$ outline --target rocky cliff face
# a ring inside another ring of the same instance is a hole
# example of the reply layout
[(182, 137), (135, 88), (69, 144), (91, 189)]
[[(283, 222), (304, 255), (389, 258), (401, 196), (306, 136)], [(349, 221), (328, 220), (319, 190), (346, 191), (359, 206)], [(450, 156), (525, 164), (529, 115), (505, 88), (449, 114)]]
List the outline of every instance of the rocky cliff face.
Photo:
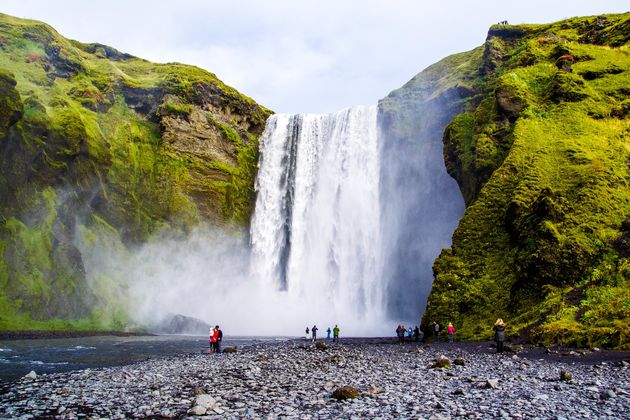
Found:
[(101, 278), (87, 285), (82, 251), (105, 240), (128, 245), (143, 242), (159, 231), (185, 232), (199, 223), (238, 228), (247, 225), (253, 204), (253, 183), (257, 164), (258, 140), (270, 111), (226, 85), (205, 70), (179, 64), (154, 64), (99, 44), (84, 44), (66, 39), (46, 24), (0, 15), (0, 212), (0, 329), (29, 328), (118, 328), (125, 324), (125, 312), (115, 304), (119, 297), (111, 292), (113, 279)]
[(627, 348), (630, 322), (630, 265), (628, 239), (630, 212), (630, 89), (630, 60), (627, 47), (630, 36), (630, 14), (571, 19), (548, 25), (492, 26), (484, 46), (482, 59), (475, 65), (476, 81), (466, 97), (465, 109), (448, 124), (444, 133), (444, 157), (448, 171), (458, 182), (466, 203), (466, 211), (455, 232), (452, 247), (444, 250), (433, 266), (435, 279), (422, 324), (428, 326), (435, 320), (454, 323), (461, 338), (489, 338), (493, 321), (500, 317), (509, 323), (508, 333), (538, 342), (553, 341), (573, 345), (606, 345)]

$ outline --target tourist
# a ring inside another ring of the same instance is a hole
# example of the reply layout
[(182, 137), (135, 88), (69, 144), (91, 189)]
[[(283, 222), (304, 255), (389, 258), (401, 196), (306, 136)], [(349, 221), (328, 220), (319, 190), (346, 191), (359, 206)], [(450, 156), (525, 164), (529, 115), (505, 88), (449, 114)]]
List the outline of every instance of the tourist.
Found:
[(330, 327), (328, 327), (327, 330), (327, 340), (330, 340), (331, 336), (331, 331), (332, 331)]
[(454, 327), (450, 321), (447, 328), (447, 330), (450, 344), (454, 342), (454, 333), (455, 331)]
[(438, 321), (434, 321), (434, 334), (435, 342), (438, 343), (439, 343), (439, 337), (440, 327), (439, 323), (436, 322)]
[(209, 334), (209, 341), (210, 345), (209, 352), (211, 354), (215, 352), (215, 344), (216, 340), (215, 335), (215, 328), (213, 327), (211, 327)]
[(407, 336), (409, 341), (411, 342), (411, 339), (413, 334), (413, 330), (410, 326), (407, 330)]
[(333, 329), (333, 342), (338, 342), (339, 338), (340, 329), (336, 324), (334, 328)]
[(215, 326), (213, 334), (214, 340), (214, 352), (215, 354), (218, 350), (218, 334), (219, 336), (218, 326)]
[(503, 345), (505, 338), (505, 332), (504, 334), (505, 327), (505, 323), (500, 317), (495, 323), (493, 329), (495, 332), (494, 336), (494, 340), (496, 343), (497, 349), (497, 353), (503, 353)]
[(420, 337), (420, 330), (418, 326), (415, 326), (414, 331), (414, 338), (416, 342), (418, 342)]
[(318, 329), (315, 324), (311, 329), (312, 335), (312, 340), (315, 341), (316, 341), (317, 335), (317, 331)]
[(397, 337), (398, 335), (399, 344), (403, 344), (404, 340), (404, 332), (405, 330), (403, 326), (402, 325), (398, 325), (398, 326), (396, 330)]
[(221, 346), (223, 335), (223, 333), (218, 324), (215, 328), (217, 336), (215, 347), (216, 345), (216, 353), (221, 353)]
[(306, 331), (305, 329), (306, 335), (305, 337), (308, 341), (310, 333), (309, 327), (306, 327)]

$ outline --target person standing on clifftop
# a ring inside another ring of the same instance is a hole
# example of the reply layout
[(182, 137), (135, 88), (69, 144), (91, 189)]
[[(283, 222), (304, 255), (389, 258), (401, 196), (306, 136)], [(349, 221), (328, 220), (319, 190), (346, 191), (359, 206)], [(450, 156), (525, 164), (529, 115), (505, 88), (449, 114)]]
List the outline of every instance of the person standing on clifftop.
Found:
[(434, 332), (435, 342), (438, 343), (439, 343), (439, 337), (440, 327), (439, 323), (436, 322), (438, 321), (434, 321)]
[(455, 331), (454, 327), (450, 321), (447, 328), (447, 330), (450, 344), (454, 342), (454, 333)]
[(315, 324), (311, 329), (312, 333), (312, 340), (315, 341), (316, 341), (317, 335), (317, 331), (318, 329)]
[(494, 336), (494, 340), (497, 346), (497, 353), (503, 353), (503, 345), (505, 338), (505, 334), (504, 332), (505, 328), (505, 324), (503, 320), (499, 318), (495, 323), (493, 329), (495, 332)]
[(306, 327), (305, 331), (306, 335), (305, 337), (308, 341), (309, 337), (309, 333), (310, 331), (308, 327)]
[(327, 329), (327, 340), (330, 340), (331, 336), (331, 329), (329, 326)]
[(340, 329), (339, 328), (336, 324), (335, 327), (333, 329), (333, 342), (338, 342), (339, 338)]

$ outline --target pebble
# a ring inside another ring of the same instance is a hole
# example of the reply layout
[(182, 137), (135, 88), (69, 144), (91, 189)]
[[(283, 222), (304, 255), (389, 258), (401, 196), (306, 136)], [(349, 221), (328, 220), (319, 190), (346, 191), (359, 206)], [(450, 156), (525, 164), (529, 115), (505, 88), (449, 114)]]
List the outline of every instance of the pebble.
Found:
[[(0, 385), (0, 418), (278, 418), (486, 418), (491, 417), (514, 418), (626, 418), (630, 404), (630, 382), (627, 368), (615, 363), (599, 364), (597, 368), (588, 364), (529, 359), (520, 356), (518, 361), (481, 351), (435, 346), (418, 346), (419, 351), (409, 351), (408, 346), (367, 344), (360, 341), (329, 345), (326, 351), (316, 351), (313, 344), (300, 341), (286, 341), (277, 343), (262, 343), (240, 348), (238, 353), (227, 355), (190, 354), (149, 360), (125, 366), (40, 375)], [(355, 388), (359, 394), (355, 399), (338, 401), (331, 396), (333, 390), (346, 386)], [(429, 369), (441, 356), (454, 361), (460, 358), (466, 362), (441, 369)], [(572, 372), (572, 382), (558, 381), (561, 371)]]

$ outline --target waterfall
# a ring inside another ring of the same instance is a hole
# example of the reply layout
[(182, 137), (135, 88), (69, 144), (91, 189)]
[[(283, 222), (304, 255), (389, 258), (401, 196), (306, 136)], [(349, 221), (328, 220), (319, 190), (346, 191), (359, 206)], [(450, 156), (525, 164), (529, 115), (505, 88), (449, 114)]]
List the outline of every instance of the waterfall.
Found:
[(287, 312), (287, 316), (304, 316), (305, 325), (316, 320), (342, 324), (354, 331), (368, 333), (375, 323), (382, 323), (384, 314), (384, 291), (381, 275), (379, 180), (380, 168), (376, 106), (350, 108), (336, 113), (323, 115), (300, 114), (292, 115), (281, 114), (270, 117), (261, 140), (259, 170), (256, 182), (257, 200), (250, 233), (252, 251), (251, 276), (266, 287), (284, 294), (284, 304), (300, 308), (297, 313)]

